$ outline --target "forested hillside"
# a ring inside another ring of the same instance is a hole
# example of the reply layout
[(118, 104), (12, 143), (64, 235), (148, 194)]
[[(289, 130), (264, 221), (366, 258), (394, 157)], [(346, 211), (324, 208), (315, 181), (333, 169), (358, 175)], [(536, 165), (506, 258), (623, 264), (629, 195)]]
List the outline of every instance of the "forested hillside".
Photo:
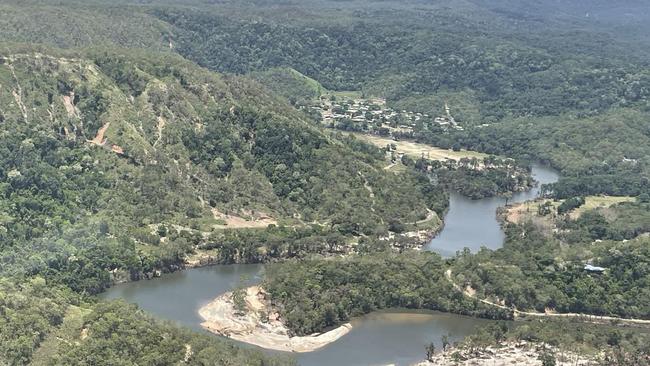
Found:
[(417, 128), (411, 136), (421, 141), (438, 146), (449, 147), (455, 144), (493, 154), (504, 154), (526, 160), (539, 160), (548, 163), (562, 172), (562, 179), (548, 189), (557, 197), (564, 198), (582, 195), (599, 194), (636, 196), (650, 193), (650, 115), (645, 108), (618, 108), (596, 116), (576, 118), (566, 114), (556, 117), (530, 118), (508, 118), (500, 123), (464, 131), (447, 134), (441, 134), (431, 130)]
[[(582, 193), (637, 194), (645, 189), (640, 182), (647, 177), (646, 147), (648, 99), (650, 90), (646, 47), (640, 47), (647, 5), (637, 1), (624, 7), (604, 2), (578, 2), (555, 7), (548, 2), (475, 1), (431, 2), (354, 1), (345, 3), (313, 0), (305, 4), (260, 2), (253, 6), (223, 2), (207, 4), (199, 1), (132, 3), (128, 6), (84, 5), (71, 2), (42, 15), (46, 22), (57, 22), (56, 14), (69, 18), (68, 31), (46, 32), (41, 23), (16, 21), (35, 11), (42, 11), (37, 0), (29, 7), (7, 4), (5, 24), (0, 24), (4, 40), (38, 42), (70, 47), (104, 44), (165, 50), (179, 54), (210, 69), (225, 73), (248, 74), (293, 103), (316, 97), (321, 89), (362, 91), (365, 95), (384, 96), (393, 107), (440, 115), (447, 101), (455, 118), (467, 130), (463, 133), (444, 133), (435, 129), (415, 130), (414, 138), (448, 148), (455, 144), (481, 151), (544, 160), (561, 169), (567, 178), (556, 188), (560, 197), (578, 194), (580, 184), (587, 187)], [(633, 159), (639, 162), (633, 167), (612, 159), (608, 146), (615, 150), (616, 159)], [(126, 37), (125, 27), (138, 27), (127, 32), (138, 37)], [(588, 133), (590, 137), (575, 137), (577, 131)], [(616, 177), (626, 177), (627, 182), (613, 182)], [(110, 15), (111, 24), (101, 20)], [(99, 29), (102, 33), (85, 38)]]
[(384, 152), (358, 142), (328, 135), (304, 122), (302, 115), (246, 79), (218, 76), (172, 55), (160, 56), (146, 53), (93, 51), (82, 53), (6, 48), (2, 66), (3, 174), (3, 246), (13, 252), (50, 236), (59, 237), (71, 230), (94, 236), (98, 234), (115, 241), (121, 260), (102, 269), (136, 269), (130, 261), (149, 257), (163, 267), (179, 261), (185, 252), (191, 251), (190, 243), (159, 239), (166, 234), (154, 229), (161, 225), (200, 231), (213, 231), (223, 214), (253, 219), (263, 215), (288, 224), (317, 223), (344, 235), (385, 232), (390, 221), (414, 222), (427, 216), (429, 208), (444, 210), (444, 194), (416, 172), (400, 174), (400, 182), (382, 172)]
[(7, 42), (41, 43), (61, 47), (117, 46), (161, 50), (169, 50), (172, 30), (169, 25), (136, 9), (122, 6), (112, 6), (99, 2), (94, 6), (88, 2), (69, 2), (65, 3), (52, 1), (4, 1), (0, 6), (0, 28), (2, 32), (1, 40)]
[[(100, 302), (93, 296), (115, 283), (149, 278), (190, 265), (213, 263), (273, 263), (264, 283), (281, 318), (293, 334), (310, 334), (368, 312), (391, 307), (422, 308), (510, 320), (514, 310), (573, 312), (650, 319), (648, 224), (650, 193), (650, 13), (645, 0), (612, 1), (416, 0), (291, 0), (287, 1), (137, 0), (7, 0), (0, 3), (0, 364), (109, 365), (276, 365), (293, 363), (164, 323), (123, 302)], [(563, 175), (557, 183), (541, 188), (547, 199), (531, 219), (506, 224), (506, 241), (502, 249), (460, 253), (452, 259), (409, 250), (441, 227), (451, 188), (476, 198), (516, 191), (533, 184), (527, 175), (529, 161), (548, 163)], [(456, 150), (469, 149), (510, 158), (505, 169), (474, 159), (456, 164), (403, 155), (397, 165), (394, 148), (378, 149), (353, 136), (322, 128), (320, 111), (309, 107), (324, 93), (386, 98), (387, 107), (426, 115), (429, 122), (396, 127), (391, 136)], [(587, 195), (627, 196), (606, 209), (581, 208)], [(608, 345), (628, 342), (633, 352), (648, 354), (632, 336)], [(454, 128), (432, 123), (446, 112)], [(526, 340), (552, 328), (518, 332)], [(602, 273), (585, 272), (585, 263), (605, 267)], [(580, 341), (602, 344), (602, 335)]]
[(362, 315), (379, 309), (396, 308), (427, 309), (445, 311), (496, 319), (512, 319), (512, 314), (508, 311), (502, 311), (467, 298), (454, 290), (450, 282), (444, 277), (445, 265), (439, 255), (431, 253), (414, 253), (398, 255), (372, 255), (337, 261), (306, 261), (299, 263), (287, 263), (270, 268), (264, 285), (274, 300), (288, 328), (296, 334), (302, 335), (320, 331), (325, 328), (348, 321), (352, 317)]
[[(55, 288), (70, 295), (53, 299), (59, 307), (45, 306), (40, 310), (20, 309), (27, 318), (41, 311), (57, 311), (43, 315), (47, 322), (25, 323), (20, 330), (36, 336), (6, 344), (2, 359), (11, 364), (24, 364), (50, 331), (61, 324), (66, 307), (83, 301), (71, 293), (95, 294), (115, 281), (133, 280), (181, 267), (187, 255), (201, 245), (218, 249), (223, 262), (248, 261), (257, 262), (344, 249), (352, 236), (387, 233), (391, 222), (413, 222), (430, 215), (430, 208), (443, 212), (447, 196), (418, 172), (383, 174), (384, 152), (356, 140), (327, 134), (315, 127), (283, 99), (271, 97), (263, 87), (248, 79), (214, 74), (174, 55), (122, 49), (65, 51), (33, 46), (2, 46), (0, 64), (0, 118), (2, 122), (0, 179), (1, 276), (21, 282), (34, 278), (48, 288)], [(256, 256), (243, 254), (248, 241), (227, 239), (249, 234), (275, 238), (275, 245), (262, 239)], [(161, 339), (126, 352), (125, 363), (143, 354), (152, 355), (166, 342)], [(60, 353), (62, 364), (81, 363), (96, 351), (77, 349)], [(12, 307), (16, 291), (29, 303), (34, 295), (18, 287), (2, 293)], [(163, 327), (136, 313), (133, 319), (121, 321), (126, 330), (131, 322), (143, 322), (144, 329)], [(90, 322), (100, 321), (103, 307), (93, 308)], [(334, 236), (333, 246), (322, 246), (316, 238)], [(91, 347), (116, 347), (99, 340)], [(169, 344), (182, 348), (182, 336)], [(258, 222), (274, 222), (267, 230), (266, 223), (247, 230)], [(12, 325), (18, 324), (12, 314), (5, 314)]]
[[(321, 82), (327, 88), (343, 90), (363, 90), (367, 93), (385, 96), (394, 101), (409, 99), (420, 110), (429, 108), (436, 95), (452, 98), (462, 95), (462, 102), (480, 110), (480, 119), (486, 122), (498, 121), (507, 116), (554, 115), (567, 111), (583, 114), (592, 114), (617, 106), (633, 105), (647, 98), (648, 74), (642, 69), (619, 57), (603, 59), (592, 54), (597, 46), (587, 39), (582, 40), (589, 49), (582, 56), (562, 50), (525, 45), (515, 40), (504, 41), (481, 35), (462, 19), (452, 15), (431, 27), (419, 23), (420, 16), (407, 12), (402, 15), (406, 18), (413, 17), (409, 32), (404, 31), (405, 25), (392, 22), (379, 26), (384, 14), (369, 14), (360, 22), (310, 27), (270, 22), (240, 21), (218, 15), (161, 9), (154, 14), (178, 28), (178, 52), (214, 70), (242, 73), (278, 66), (289, 66)], [(461, 110), (458, 118), (465, 117)]]
[[(449, 4), (442, 2), (355, 1), (351, 2), (311, 1), (307, 4), (259, 2), (254, 6), (221, 2), (208, 4), (198, 1), (169, 2), (163, 1), (125, 6), (83, 5), (73, 2), (48, 12), (35, 2), (32, 8), (7, 5), (5, 11), (13, 15), (0, 24), (4, 40), (40, 42), (70, 47), (108, 43), (128, 47), (167, 48), (213, 70), (241, 74), (278, 67), (290, 67), (334, 90), (362, 90), (366, 93), (384, 96), (397, 105), (408, 104), (423, 112), (441, 112), (443, 100), (454, 101), (458, 120), (471, 124), (499, 121), (510, 116), (538, 116), (557, 115), (568, 112), (575, 115), (593, 115), (614, 107), (646, 105), (649, 79), (643, 48), (635, 47), (644, 22), (631, 21), (623, 27), (610, 25), (604, 15), (622, 15), (617, 7), (604, 4), (576, 4), (564, 10), (545, 5), (458, 0)], [(43, 22), (19, 21), (35, 11), (42, 12), (46, 22), (56, 23), (62, 17), (68, 19), (67, 28), (57, 32), (44, 31)], [(591, 9), (600, 17), (579, 19), (576, 15)], [(634, 3), (641, 15), (648, 6)], [(103, 21), (109, 15), (113, 23)], [(97, 23), (90, 14), (97, 14)]]
[(154, 319), (133, 305), (122, 302), (98, 303), (84, 299), (63, 287), (53, 286), (40, 276), (25, 283), (13, 284), (4, 278), (0, 280), (0, 307), (4, 310), (0, 314), (0, 363), (8, 365), (129, 365), (135, 364), (150, 365), (156, 364), (221, 365), (294, 365), (293, 361), (287, 358), (269, 356), (253, 350), (246, 350), (218, 339), (186, 330)]
[[(553, 230), (536, 219), (516, 225), (509, 224), (505, 246), (495, 251), (486, 250), (476, 255), (465, 254), (458, 257), (454, 267), (457, 283), (470, 286), (482, 297), (502, 300), (507, 305), (523, 310), (531, 309), (542, 312), (548, 309), (562, 313), (584, 313), (600, 315), (613, 315), (625, 318), (650, 318), (650, 309), (648, 305), (648, 290), (650, 275), (648, 271), (649, 217), (648, 203), (622, 203), (610, 208), (586, 210), (577, 217), (560, 215), (555, 219), (545, 219), (557, 222), (557, 229)], [(585, 270), (585, 262), (603, 268), (603, 272), (592, 272)]]

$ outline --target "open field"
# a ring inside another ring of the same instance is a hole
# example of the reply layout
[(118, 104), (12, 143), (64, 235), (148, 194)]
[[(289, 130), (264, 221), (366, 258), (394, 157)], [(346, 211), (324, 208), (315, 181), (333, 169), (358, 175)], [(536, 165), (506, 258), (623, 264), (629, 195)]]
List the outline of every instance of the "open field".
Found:
[[(554, 214), (544, 218), (538, 214), (538, 207), (549, 201), (552, 205), (553, 214), (557, 211), (558, 206), (564, 201), (562, 200), (555, 201), (548, 199), (540, 199), (533, 201), (528, 201), (515, 204), (508, 207), (505, 217), (508, 222), (519, 223), (531, 219), (540, 219), (550, 224)], [(602, 208), (606, 208), (624, 202), (632, 202), (636, 198), (628, 196), (587, 196), (585, 199), (585, 204), (571, 211), (569, 215), (571, 219), (578, 219), (583, 213), (593, 209)]]
[(327, 90), (329, 91), (323, 91), (322, 95), (329, 95), (334, 96), (339, 100), (347, 100), (352, 99), (352, 100), (361, 98), (363, 94), (359, 91), (331, 91)]
[(463, 158), (473, 158), (482, 159), (489, 155), (473, 151), (464, 150), (458, 151), (449, 150), (409, 141), (396, 141), (390, 138), (356, 133), (352, 134), (360, 139), (367, 141), (379, 147), (384, 147), (389, 144), (393, 144), (396, 145), (398, 153), (403, 153), (409, 157), (418, 158), (424, 155), (427, 158), (433, 160), (445, 160), (449, 159), (454, 160), (459, 160)]
[(634, 197), (626, 196), (586, 196), (585, 199), (585, 204), (577, 208), (570, 213), (571, 218), (577, 218), (583, 213), (589, 210), (599, 208), (606, 208), (619, 203), (626, 202), (632, 202), (636, 199)]

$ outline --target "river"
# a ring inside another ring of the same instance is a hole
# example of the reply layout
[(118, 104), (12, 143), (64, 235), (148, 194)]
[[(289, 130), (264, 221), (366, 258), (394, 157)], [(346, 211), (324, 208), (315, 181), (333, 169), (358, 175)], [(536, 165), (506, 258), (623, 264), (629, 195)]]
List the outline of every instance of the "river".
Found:
[[(372, 313), (352, 320), (353, 330), (339, 340), (316, 351), (308, 353), (292, 354), (302, 366), (338, 365), (342, 366), (385, 365), (389, 364), (410, 365), (425, 358), (425, 345), (433, 341), (439, 350), (441, 346), (441, 336), (449, 334), (452, 341), (459, 340), (474, 331), (478, 325), (486, 323), (486, 320), (430, 311), (410, 311), (392, 310)], [(114, 286), (100, 296), (105, 299), (122, 298), (129, 302), (136, 303), (143, 309), (160, 318), (174, 321), (180, 325), (204, 332), (200, 326), (202, 320), (197, 312), (202, 305), (206, 304), (222, 293), (230, 290), (238, 285), (241, 277), (247, 277), (251, 284), (260, 281), (264, 270), (262, 265), (219, 265), (210, 267), (196, 268), (165, 275), (154, 280), (133, 282)]]
[[(294, 354), (301, 366), (336, 365), (342, 366), (399, 365), (410, 365), (425, 358), (425, 345), (433, 341), (440, 350), (442, 336), (449, 334), (452, 341), (460, 339), (473, 332), (485, 320), (444, 313), (425, 311), (418, 312), (394, 310), (373, 313), (352, 320), (353, 328), (351, 332), (337, 341), (319, 350), (310, 353)], [(219, 295), (238, 285), (242, 277), (247, 278), (250, 284), (259, 282), (265, 268), (261, 265), (220, 265), (193, 269), (165, 275), (154, 280), (133, 282), (114, 286), (100, 296), (106, 299), (122, 298), (163, 319), (173, 320), (179, 324), (201, 331), (198, 309)], [(482, 246), (497, 248), (502, 245), (504, 235), (496, 219), (496, 209), (505, 203), (505, 198), (489, 198), (478, 200), (471, 200), (452, 193), (449, 210), (445, 217), (445, 226), (441, 233), (427, 245), (427, 249), (450, 255), (465, 247), (476, 250)], [(533, 165), (533, 175), (541, 184), (555, 182), (559, 176), (554, 171), (540, 165)], [(513, 195), (511, 202), (519, 202), (535, 198), (539, 192), (539, 186), (531, 190)]]
[[(444, 228), (425, 248), (439, 253), (444, 256), (453, 256), (458, 251), (462, 250), (466, 247), (475, 252), (483, 246), (492, 249), (497, 249), (503, 244), (504, 234), (497, 220), (496, 213), (497, 208), (505, 205), (505, 197), (493, 197), (476, 200), (472, 200), (457, 193), (451, 192), (449, 209), (444, 218)], [(534, 199), (538, 197), (541, 185), (556, 182), (559, 176), (555, 170), (539, 164), (532, 164), (532, 175), (539, 184), (528, 191), (515, 193), (509, 200), (510, 204)]]

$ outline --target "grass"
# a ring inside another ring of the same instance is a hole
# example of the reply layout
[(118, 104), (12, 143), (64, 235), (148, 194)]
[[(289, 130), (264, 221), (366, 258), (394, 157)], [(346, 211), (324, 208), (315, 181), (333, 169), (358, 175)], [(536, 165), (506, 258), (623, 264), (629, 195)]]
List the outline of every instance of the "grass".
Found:
[(438, 160), (443, 161), (448, 159), (457, 160), (464, 158), (472, 158), (483, 159), (489, 155), (474, 151), (465, 150), (457, 151), (449, 150), (420, 143), (408, 141), (396, 141), (391, 138), (355, 133), (353, 135), (360, 139), (368, 142), (382, 148), (389, 144), (394, 144), (397, 148), (397, 152), (403, 153), (410, 157), (417, 159), (424, 155), (424, 157), (433, 160)]
[(325, 89), (322, 86), (318, 81), (303, 74), (299, 72), (292, 68), (289, 68), (290, 72), (295, 78), (303, 80), (307, 86), (308, 85), (311, 88), (318, 94), (322, 93)]
[[(550, 199), (541, 199), (543, 200), (527, 201), (514, 205), (508, 209), (508, 219), (512, 222), (520, 222), (532, 217), (540, 218), (537, 212), (539, 206), (543, 205), (547, 202), (551, 203), (553, 212), (557, 212), (557, 209), (564, 200), (554, 201)], [(601, 208), (607, 208), (614, 205), (625, 202), (634, 202), (636, 198), (628, 196), (587, 196), (585, 199), (585, 204), (569, 212), (569, 214), (572, 219), (577, 219), (584, 213), (590, 210)], [(548, 221), (553, 218), (551, 215), (544, 218)]]
[(331, 95), (335, 96), (338, 101), (352, 99), (358, 99), (362, 98), (362, 92), (360, 91), (324, 91), (323, 94), (326, 95)]
[(63, 342), (68, 344), (80, 339), (83, 325), (83, 317), (91, 312), (91, 310), (81, 308), (70, 304), (67, 310), (62, 324), (54, 331), (49, 334), (41, 344), (39, 348), (34, 352), (31, 365), (45, 365), (50, 363), (53, 358), (58, 352), (60, 344)]
[(575, 218), (580, 216), (583, 213), (589, 210), (600, 208), (606, 208), (620, 203), (627, 202), (634, 202), (636, 198), (628, 196), (586, 196), (585, 199), (585, 204), (576, 209), (572, 211), (571, 216)]
[(428, 220), (416, 223), (405, 223), (406, 231), (432, 230), (438, 230), (442, 224), (442, 221), (438, 215), (434, 215)]

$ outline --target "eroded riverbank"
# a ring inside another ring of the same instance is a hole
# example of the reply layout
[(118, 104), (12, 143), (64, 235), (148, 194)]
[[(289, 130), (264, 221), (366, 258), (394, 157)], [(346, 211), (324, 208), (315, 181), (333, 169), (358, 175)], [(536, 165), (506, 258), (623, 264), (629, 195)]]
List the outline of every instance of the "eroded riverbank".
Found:
[(243, 309), (238, 309), (233, 298), (233, 292), (224, 293), (209, 303), (199, 309), (199, 314), (204, 320), (200, 325), (213, 333), (268, 349), (289, 352), (311, 352), (321, 348), (337, 340), (348, 333), (352, 329), (352, 325), (348, 323), (329, 331), (308, 336), (291, 336), (288, 329), (279, 318), (278, 313), (268, 305), (266, 292), (258, 286), (252, 286), (245, 289), (245, 296), (242, 305)]

